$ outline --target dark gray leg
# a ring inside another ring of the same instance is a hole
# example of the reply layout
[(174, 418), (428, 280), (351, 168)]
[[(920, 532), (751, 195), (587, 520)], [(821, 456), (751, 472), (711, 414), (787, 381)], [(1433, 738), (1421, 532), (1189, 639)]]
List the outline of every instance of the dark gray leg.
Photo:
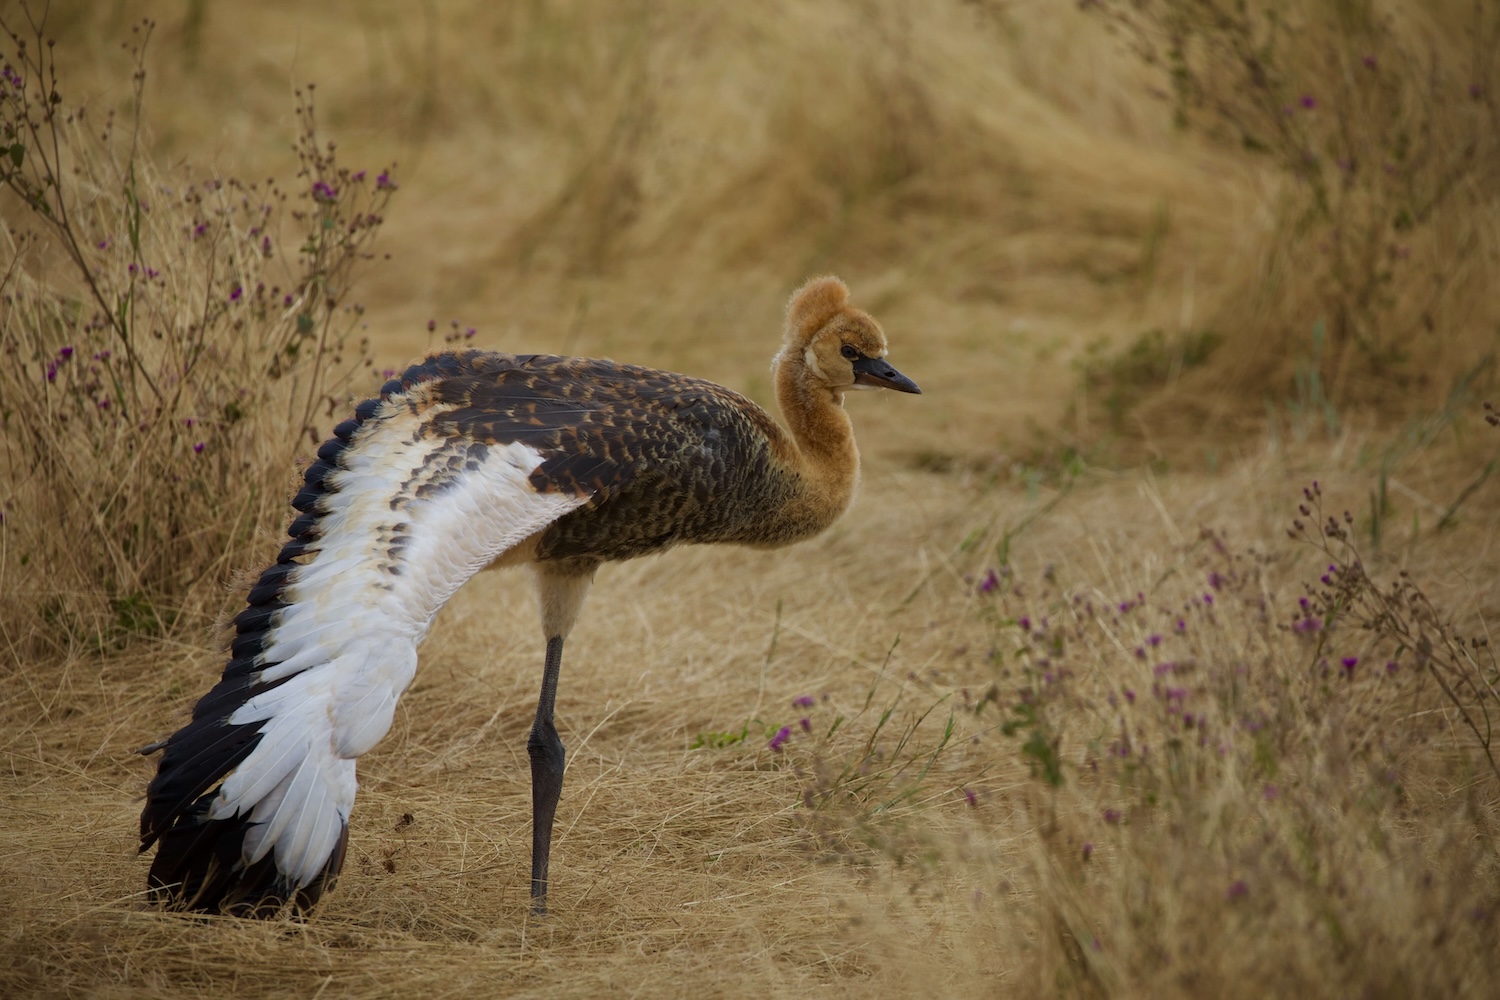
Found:
[(555, 813), (563, 782), (565, 754), (563, 745), (554, 726), (554, 706), (560, 668), (563, 637), (553, 637), (548, 640), (542, 688), (535, 720), (528, 741), (533, 783), (533, 839), (531, 895), (533, 899), (532, 912), (538, 915), (545, 914), (551, 841)]

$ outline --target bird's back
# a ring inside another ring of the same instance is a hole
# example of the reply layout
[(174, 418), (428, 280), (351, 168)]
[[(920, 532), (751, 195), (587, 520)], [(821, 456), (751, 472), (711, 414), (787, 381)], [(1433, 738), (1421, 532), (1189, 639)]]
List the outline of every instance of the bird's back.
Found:
[(538, 492), (589, 495), (589, 502), (552, 524), (540, 538), (535, 558), (594, 563), (643, 555), (679, 542), (738, 542), (764, 545), (793, 540), (803, 534), (784, 515), (802, 485), (783, 459), (788, 443), (775, 421), (752, 401), (717, 384), (668, 372), (594, 359), (472, 352), (435, 357), (406, 372), (405, 382), (434, 378), (426, 393), (434, 432), (482, 445), (519, 442), (535, 448), (546, 458), (531, 477)]

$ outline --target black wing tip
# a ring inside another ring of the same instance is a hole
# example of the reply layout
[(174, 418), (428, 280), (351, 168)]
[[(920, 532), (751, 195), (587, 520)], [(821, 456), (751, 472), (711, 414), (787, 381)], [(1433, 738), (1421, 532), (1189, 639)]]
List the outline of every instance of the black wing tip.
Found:
[[(158, 851), (147, 877), (148, 897), (166, 911), (225, 915), (250, 919), (270, 919), (289, 912), (294, 917), (306, 916), (335, 885), (347, 853), (348, 823), (341, 823), (340, 836), (326, 864), (309, 884), (298, 887), (276, 867), (273, 853), (248, 866), (241, 862), (240, 853), (249, 822), (247, 815), (224, 820), (193, 819), (180, 822), (161, 836)], [(143, 842), (142, 852), (150, 846)]]
[(185, 825), (203, 826), (213, 797), (207, 793), (249, 756), (261, 739), (260, 723), (229, 724), (228, 716), (249, 697), (278, 683), (258, 684), (252, 676), (241, 676), (221, 681), (196, 704), (194, 720), (167, 739), (164, 753), (157, 764), (157, 772), (147, 787), (146, 802), (141, 815), (141, 850)]

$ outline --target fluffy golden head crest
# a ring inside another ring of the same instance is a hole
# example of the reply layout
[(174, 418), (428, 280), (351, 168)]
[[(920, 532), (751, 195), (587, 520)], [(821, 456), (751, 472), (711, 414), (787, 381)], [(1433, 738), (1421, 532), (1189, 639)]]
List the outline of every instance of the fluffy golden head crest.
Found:
[(849, 289), (841, 280), (833, 276), (825, 276), (812, 279), (806, 283), (791, 297), (787, 308), (786, 341), (788, 345), (805, 346), (818, 331), (837, 315), (848, 307)]

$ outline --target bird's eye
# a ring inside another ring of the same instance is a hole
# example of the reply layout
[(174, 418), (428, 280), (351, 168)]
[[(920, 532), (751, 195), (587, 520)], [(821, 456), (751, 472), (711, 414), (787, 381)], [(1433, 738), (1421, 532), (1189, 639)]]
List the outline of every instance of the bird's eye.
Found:
[(846, 344), (841, 348), (841, 353), (844, 358), (851, 361), (857, 360), (860, 356), (860, 352), (856, 348), (851, 345)]

